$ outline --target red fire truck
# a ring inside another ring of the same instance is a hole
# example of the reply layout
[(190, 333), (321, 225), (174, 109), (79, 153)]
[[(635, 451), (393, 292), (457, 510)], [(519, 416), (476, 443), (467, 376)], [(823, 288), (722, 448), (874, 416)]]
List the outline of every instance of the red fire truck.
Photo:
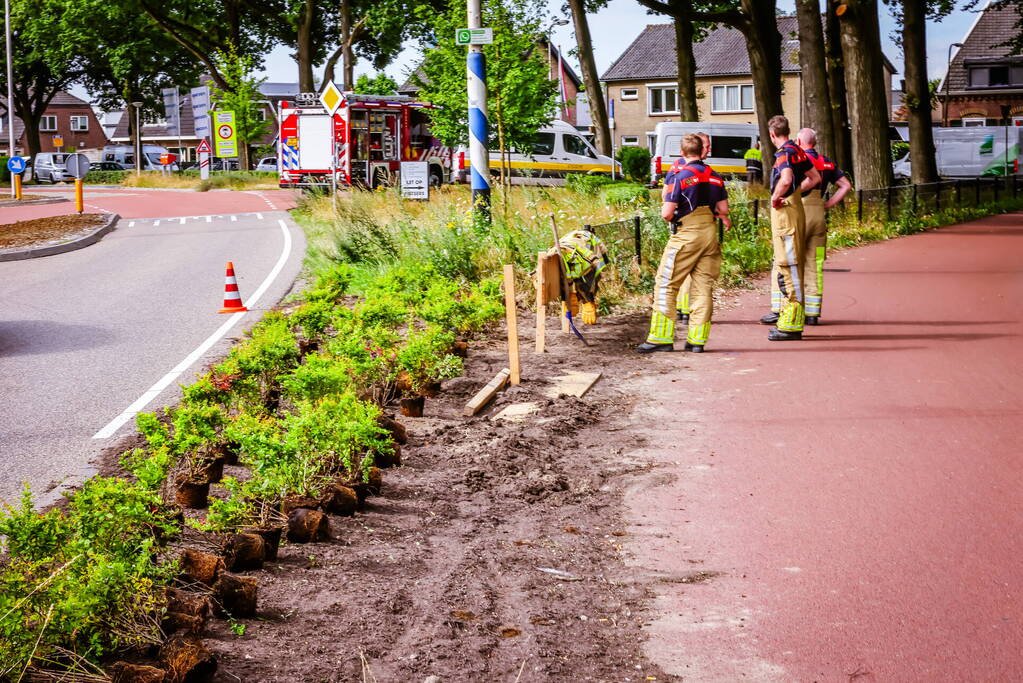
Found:
[[(424, 161), (428, 163), (430, 184), (435, 186), (450, 180), (453, 152), (430, 135), (426, 111), (433, 105), (417, 102), (406, 96), (382, 96), (345, 93), (341, 104), (332, 118), (312, 94), (293, 102), (282, 102), (278, 118), (280, 122), (278, 149), (279, 184), (281, 188), (330, 186), (332, 167), (339, 185), (369, 187), (396, 182), (402, 161)], [(332, 151), (336, 162), (331, 164)]]

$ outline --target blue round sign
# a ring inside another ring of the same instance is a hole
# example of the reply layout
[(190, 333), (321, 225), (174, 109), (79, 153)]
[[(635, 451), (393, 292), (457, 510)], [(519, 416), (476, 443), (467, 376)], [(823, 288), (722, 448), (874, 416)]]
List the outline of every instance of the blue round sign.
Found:
[(7, 166), (10, 171), (15, 174), (23, 173), (26, 169), (26, 163), (23, 158), (16, 156), (10, 158), (8, 161)]

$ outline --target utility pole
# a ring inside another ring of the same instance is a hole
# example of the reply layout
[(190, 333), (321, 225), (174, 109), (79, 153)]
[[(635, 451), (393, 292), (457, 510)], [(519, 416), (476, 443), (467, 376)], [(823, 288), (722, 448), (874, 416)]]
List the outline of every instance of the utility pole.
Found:
[[(12, 44), (12, 33), (10, 19), (10, 5), (9, 0), (5, 0), (5, 17), (6, 51), (7, 101), (9, 153), (9, 157), (13, 157), (15, 153), (14, 124), (13, 83)], [(11, 186), (11, 196), (16, 197), (15, 183), (12, 173)]]
[[(474, 212), (489, 222), (491, 197), (489, 159), (487, 145), (489, 128), (488, 124), (485, 59), (480, 44), (470, 44), (468, 48), (467, 61), (468, 109), (471, 185)], [(469, 30), (482, 28), (482, 13), (481, 0), (468, 0), (468, 26)]]

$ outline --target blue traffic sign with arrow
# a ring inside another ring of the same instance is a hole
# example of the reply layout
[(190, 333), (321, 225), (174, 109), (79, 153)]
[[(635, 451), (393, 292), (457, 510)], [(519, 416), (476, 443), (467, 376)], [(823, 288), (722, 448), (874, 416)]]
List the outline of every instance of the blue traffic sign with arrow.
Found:
[(17, 156), (9, 158), (7, 166), (11, 173), (20, 174), (26, 170), (26, 161), (20, 157)]

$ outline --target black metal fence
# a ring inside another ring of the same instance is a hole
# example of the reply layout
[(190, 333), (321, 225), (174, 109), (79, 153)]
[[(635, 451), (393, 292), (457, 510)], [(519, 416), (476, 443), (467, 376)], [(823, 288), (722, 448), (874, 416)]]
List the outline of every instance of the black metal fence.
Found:
[[(1023, 193), (1023, 182), (1018, 175), (949, 180), (926, 184), (907, 184), (872, 190), (855, 190), (844, 198), (841, 210), (848, 215), (853, 211), (857, 221), (891, 221), (901, 216), (907, 218), (950, 209), (979, 207), (985, 204), (1011, 199), (1019, 199)], [(613, 255), (625, 257), (622, 247), (629, 248), (630, 257), (637, 266), (657, 259), (659, 254), (643, 255), (644, 247), (660, 249), (667, 238), (666, 224), (656, 214), (645, 214), (623, 220), (594, 225), (586, 224), (583, 228), (594, 233), (607, 244)], [(744, 210), (755, 225), (770, 218), (770, 198), (757, 198), (738, 204), (733, 203), (733, 222)]]

